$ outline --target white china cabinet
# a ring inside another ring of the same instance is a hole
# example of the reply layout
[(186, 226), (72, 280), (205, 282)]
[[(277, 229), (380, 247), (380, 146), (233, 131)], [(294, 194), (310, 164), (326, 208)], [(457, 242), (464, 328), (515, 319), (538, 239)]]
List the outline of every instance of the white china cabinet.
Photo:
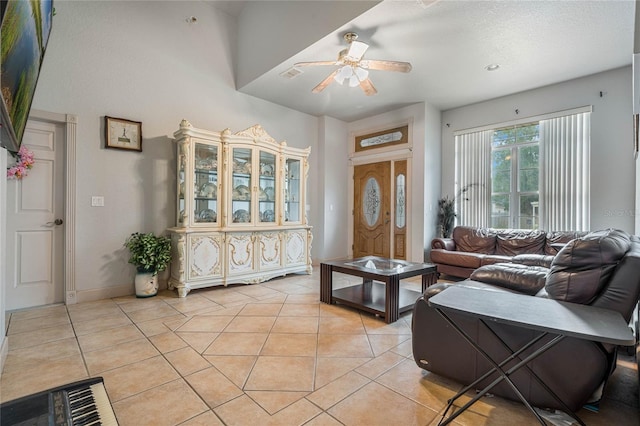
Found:
[(287, 146), (286, 142), (276, 142), (259, 124), (234, 134), (228, 129), (218, 132), (194, 128), (188, 121), (183, 120), (174, 135), (177, 148), (176, 226), (170, 229), (173, 250), (169, 288), (176, 289), (180, 297), (185, 297), (191, 289), (235, 283), (258, 283), (290, 273), (312, 273), (310, 252), (312, 240), (311, 228), (307, 222), (305, 206), (309, 148), (300, 149)]

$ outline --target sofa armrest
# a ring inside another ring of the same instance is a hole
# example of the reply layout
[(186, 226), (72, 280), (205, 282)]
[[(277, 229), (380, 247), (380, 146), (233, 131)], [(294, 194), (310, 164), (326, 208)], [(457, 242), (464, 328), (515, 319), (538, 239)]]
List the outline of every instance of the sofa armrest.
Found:
[(426, 288), (426, 289), (423, 294), (423, 298), (426, 300), (438, 294), (454, 284), (455, 283), (437, 283)]
[(529, 266), (539, 266), (547, 268), (550, 268), (552, 262), (555, 257), (551, 255), (531, 254), (521, 254), (513, 257), (511, 261), (513, 263), (521, 264)]
[(456, 245), (454, 240), (450, 238), (436, 238), (432, 240), (431, 247), (433, 249), (442, 249), (450, 251), (455, 251), (456, 249)]

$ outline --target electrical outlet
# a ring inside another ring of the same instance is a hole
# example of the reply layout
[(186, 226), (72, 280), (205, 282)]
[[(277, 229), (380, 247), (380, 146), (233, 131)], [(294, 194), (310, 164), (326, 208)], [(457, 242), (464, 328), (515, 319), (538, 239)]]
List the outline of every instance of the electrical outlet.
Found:
[(103, 207), (104, 205), (104, 197), (102, 196), (92, 196), (91, 199), (91, 206), (96, 207)]

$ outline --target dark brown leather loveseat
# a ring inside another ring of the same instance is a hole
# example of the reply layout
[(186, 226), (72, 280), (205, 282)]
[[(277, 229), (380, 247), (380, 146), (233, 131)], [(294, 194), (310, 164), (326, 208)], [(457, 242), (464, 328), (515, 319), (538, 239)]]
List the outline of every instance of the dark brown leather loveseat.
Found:
[[(413, 355), (418, 367), (467, 385), (490, 369), (488, 362), (473, 349), (428, 303), (429, 298), (451, 286), (470, 286), (493, 292), (507, 291), (521, 295), (523, 303), (530, 297), (543, 297), (613, 310), (621, 313), (625, 320), (629, 322), (640, 295), (640, 238), (622, 231), (609, 229), (590, 233), (567, 244), (554, 258), (549, 268), (513, 264), (493, 265), (480, 268), (467, 280), (456, 283), (442, 283), (431, 286), (415, 304), (412, 321)], [(617, 350), (615, 346), (568, 337), (532, 362), (531, 368), (567, 405), (571, 410), (576, 411), (586, 403), (598, 400), (607, 379), (615, 366)], [(458, 313), (450, 313), (457, 324), (496, 359), (504, 359), (508, 353), (500, 341), (475, 318)], [(531, 404), (539, 408), (564, 409), (561, 405), (544, 390), (525, 368), (515, 373), (512, 378)], [(511, 348), (518, 348), (535, 336), (537, 332), (510, 325), (488, 322), (490, 329)], [(512, 389), (503, 382), (491, 392), (513, 400), (518, 400)], [(488, 380), (477, 386), (483, 388)]]
[[(511, 262), (517, 255), (528, 254), (554, 256), (562, 245), (580, 236), (584, 236), (588, 232), (566, 231), (556, 231), (501, 229), (483, 228), (464, 226), (458, 226), (453, 229), (452, 238), (437, 238), (432, 240), (430, 256), (431, 262), (436, 264), (438, 273), (456, 277), (468, 278), (474, 270), (482, 266), (498, 263)], [(550, 257), (547, 262), (551, 261)]]

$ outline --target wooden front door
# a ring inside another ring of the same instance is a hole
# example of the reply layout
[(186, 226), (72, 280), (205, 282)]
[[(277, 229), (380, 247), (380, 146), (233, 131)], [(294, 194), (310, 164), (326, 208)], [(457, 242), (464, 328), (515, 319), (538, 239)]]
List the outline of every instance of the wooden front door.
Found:
[(390, 182), (391, 168), (391, 162), (382, 162), (355, 166), (354, 170), (354, 225), (353, 254), (354, 258), (370, 255), (390, 258), (390, 238), (391, 186)]

